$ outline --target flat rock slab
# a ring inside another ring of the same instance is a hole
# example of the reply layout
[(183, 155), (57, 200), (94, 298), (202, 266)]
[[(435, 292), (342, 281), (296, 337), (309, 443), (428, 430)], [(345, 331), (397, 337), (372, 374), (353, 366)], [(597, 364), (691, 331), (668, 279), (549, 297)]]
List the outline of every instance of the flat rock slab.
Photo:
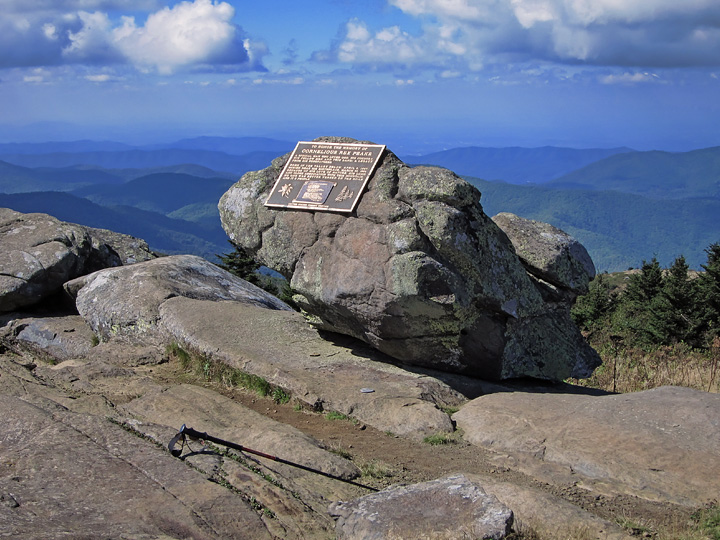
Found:
[(529, 529), (536, 532), (542, 538), (580, 538), (590, 540), (631, 540), (633, 537), (617, 524), (603, 519), (556, 496), (536, 488), (501, 481), (485, 475), (467, 474), (469, 480), (481, 486), (486, 492), (495, 496), (502, 503), (513, 510), (515, 521), (515, 531)]
[(173, 297), (161, 305), (161, 324), (174, 339), (196, 351), (249, 373), (255, 374), (291, 392), (294, 398), (313, 407), (348, 414), (380, 430), (417, 438), (441, 432), (453, 432), (453, 427), (449, 417), (438, 406), (455, 406), (464, 401), (464, 397), (437, 379), (426, 375), (413, 373), (384, 362), (379, 362), (365, 356), (370, 349), (359, 343), (358, 353), (347, 345), (336, 344), (322, 337), (308, 325), (300, 314), (292, 311), (273, 311), (233, 302), (209, 302)]
[[(252, 523), (259, 517), (267, 531), (259, 530), (258, 537), (297, 539), (331, 538), (335, 523), (327, 511), (328, 501), (346, 500), (367, 492), (359, 486), (249, 454), (225, 455), (220, 447), (210, 448), (195, 440), (183, 448), (183, 460), (172, 457), (166, 448), (182, 421), (217, 436), (344, 478), (355, 478), (360, 472), (350, 461), (323, 449), (314, 440), (291, 427), (254, 412), (209, 389), (185, 385), (167, 387), (156, 384), (142, 375), (149, 367), (142, 365), (136, 370), (114, 365), (103, 358), (110, 350), (98, 350), (98, 358), (70, 360), (51, 366), (18, 363), (12, 355), (0, 355), (0, 393), (9, 404), (5, 407), (0, 399), (0, 414), (9, 418), (8, 437), (23, 424), (23, 437), (34, 430), (35, 415), (43, 419), (37, 438), (48, 435), (49, 448), (42, 447), (42, 455), (58, 452), (48, 466), (62, 468), (57, 481), (66, 481), (56, 497), (67, 498), (68, 510), (56, 519), (55, 499), (49, 507), (51, 515), (38, 512), (37, 523), (27, 523), (27, 515), (19, 512), (4, 516), (0, 507), (0, 520), (6, 517), (11, 536), (21, 538), (54, 538), (66, 535), (73, 538), (98, 538), (108, 534), (91, 520), (87, 537), (77, 533), (85, 529), (88, 513), (97, 512), (97, 521), (105, 520), (111, 528), (117, 519), (118, 538), (256, 538)], [(0, 465), (13, 464), (12, 470), (0, 467), (0, 502), (15, 509), (22, 497), (41, 507), (48, 497), (55, 497), (55, 479), (45, 488), (41, 477), (36, 477), (37, 461), (26, 443), (11, 456), (0, 432)], [(174, 513), (178, 522), (189, 518), (191, 525), (182, 529), (169, 524), (163, 535), (155, 531), (154, 519), (157, 514), (164, 520)], [(1, 475), (7, 471), (22, 481), (17, 489)], [(167, 491), (171, 504), (147, 487), (149, 482), (157, 492)], [(110, 505), (115, 517), (107, 518), (109, 511), (96, 510), (99, 504)], [(135, 481), (139, 474), (148, 477), (129, 490), (124, 485)], [(67, 442), (54, 437), (55, 430), (70, 434)], [(103, 494), (114, 484), (119, 491), (114, 498)], [(95, 496), (103, 501), (94, 506), (84, 502)], [(250, 505), (252, 509), (246, 528), (244, 512)], [(161, 505), (168, 513), (152, 511), (153, 505)], [(80, 478), (83, 473), (94, 486), (87, 486)], [(130, 471), (116, 464), (123, 461), (131, 465)], [(86, 456), (87, 443), (95, 454)], [(128, 502), (123, 499), (127, 496), (139, 499)], [(139, 356), (145, 349), (133, 348)], [(121, 477), (113, 484), (113, 474)], [(148, 511), (138, 511), (146, 503)], [(73, 512), (81, 504), (82, 511)]]
[[(174, 448), (181, 451), (184, 460), (214, 478), (220, 478), (262, 505), (265, 510), (273, 513), (274, 517), (264, 520), (270, 531), (278, 538), (328, 538), (335, 524), (327, 512), (327, 501), (354, 497), (365, 491), (347, 481), (360, 477), (360, 471), (352, 462), (320, 447), (317, 441), (288, 425), (277, 422), (209, 389), (188, 385), (179, 385), (150, 392), (118, 409), (134, 418), (130, 423), (135, 429), (166, 446), (182, 424), (215, 437), (331, 475), (336, 478), (331, 478), (249, 453), (221, 454), (223, 447), (219, 445), (207, 446), (202, 441), (188, 440), (185, 445), (178, 443)], [(160, 429), (158, 426), (176, 426), (174, 434)]]
[(532, 474), (548, 464), (556, 466), (597, 490), (635, 495), (647, 499), (691, 506), (700, 506), (717, 497), (720, 490), (720, 395), (677, 387), (664, 387), (631, 394), (600, 396), (554, 394), (500, 393), (480, 397), (467, 403), (453, 417), (468, 442), (519, 457)]
[(0, 519), (3, 535), (18, 539), (55, 538), (103, 538), (109, 535), (119, 538), (189, 538), (206, 539), (237, 538), (258, 539), (271, 537), (258, 515), (241, 497), (218, 485), (206, 481), (205, 477), (164, 452), (103, 418), (78, 415), (60, 410), (51, 413), (16, 397), (0, 396), (0, 413), (4, 419), (0, 436), (0, 499)]
[(336, 529), (339, 540), (426, 539), (436, 539), (449, 540), (475, 538), (498, 540), (506, 537), (512, 527), (513, 515), (511, 510), (463, 475), (459, 474), (440, 479), (413, 485), (394, 487), (348, 502), (331, 505), (331, 512), (338, 517)]

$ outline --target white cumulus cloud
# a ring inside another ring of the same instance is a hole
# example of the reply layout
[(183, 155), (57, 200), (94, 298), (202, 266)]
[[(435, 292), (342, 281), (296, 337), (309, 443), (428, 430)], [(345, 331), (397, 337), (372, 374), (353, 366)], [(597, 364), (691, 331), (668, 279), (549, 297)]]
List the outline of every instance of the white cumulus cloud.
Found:
[(351, 21), (332, 50), (318, 54), (318, 58), (377, 67), (396, 64), (415, 65), (431, 64), (443, 71), (461, 64), (466, 68), (478, 69), (486, 65), (534, 61), (562, 64), (632, 67), (720, 66), (720, 0), (388, 0), (389, 4), (420, 20), (423, 32), (411, 36), (398, 27), (371, 29), (359, 20)]
[[(169, 7), (156, 0), (2, 0), (7, 3), (8, 16), (0, 18), (0, 50), (9, 52), (0, 56), (0, 67), (47, 66), (66, 64), (100, 65), (107, 64), (131, 64), (145, 71), (155, 71), (166, 74), (185, 69), (227, 69), (230, 65), (234, 71), (263, 70), (262, 57), (268, 53), (265, 44), (248, 40), (239, 26), (233, 22), (234, 9), (230, 3), (219, 0), (184, 0)], [(131, 16), (117, 16), (129, 10), (142, 10), (153, 9), (143, 21)]]
[(212, 63), (216, 60), (225, 57), (229, 63), (239, 63), (248, 60), (248, 55), (242, 43), (238, 41), (237, 29), (231, 21), (235, 11), (230, 4), (223, 2), (215, 4), (210, 0), (196, 0), (192, 2), (182, 2), (171, 8), (165, 8), (149, 16), (144, 26), (138, 26), (133, 18), (124, 16), (122, 26), (113, 30), (111, 34), (113, 43), (131, 62), (137, 65), (157, 68), (161, 73), (169, 73), (182, 66), (206, 62)]

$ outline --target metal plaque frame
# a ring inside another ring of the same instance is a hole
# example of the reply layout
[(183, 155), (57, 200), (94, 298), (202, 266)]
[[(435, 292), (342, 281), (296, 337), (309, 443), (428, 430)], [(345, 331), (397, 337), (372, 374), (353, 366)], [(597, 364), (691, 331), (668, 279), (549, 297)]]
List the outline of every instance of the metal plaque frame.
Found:
[(309, 142), (301, 141), (296, 146), (282, 171), (265, 203), (269, 207), (344, 212), (353, 212), (363, 192), (385, 149), (385, 145), (349, 143)]

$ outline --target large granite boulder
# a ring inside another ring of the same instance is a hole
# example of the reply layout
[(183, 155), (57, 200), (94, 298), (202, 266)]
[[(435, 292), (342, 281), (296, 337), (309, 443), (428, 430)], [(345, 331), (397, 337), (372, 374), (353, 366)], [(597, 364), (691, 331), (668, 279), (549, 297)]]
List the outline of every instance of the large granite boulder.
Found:
[[(588, 376), (599, 363), (599, 357), (585, 342), (569, 316), (569, 304), (545, 301), (542, 289), (528, 275), (508, 236), (482, 211), (479, 191), (450, 171), (433, 167), (409, 167), (387, 150), (373, 174), (355, 212), (350, 215), (268, 208), (263, 205), (289, 156), (276, 159), (268, 169), (248, 173), (225, 193), (219, 204), (222, 223), (231, 240), (255, 255), (259, 261), (285, 275), (297, 293), (295, 300), (318, 328), (358, 337), (392, 357), (406, 363), (493, 379), (529, 376), (551, 380)], [(346, 138), (321, 138), (331, 142), (356, 142)]]
[(59, 221), (55, 218), (46, 214), (24, 214), (5, 208), (0, 208), (0, 312), (6, 312), (32, 305), (61, 290), (63, 283), (69, 280), (101, 268), (117, 266), (150, 259), (155, 257), (145, 242), (126, 235)]

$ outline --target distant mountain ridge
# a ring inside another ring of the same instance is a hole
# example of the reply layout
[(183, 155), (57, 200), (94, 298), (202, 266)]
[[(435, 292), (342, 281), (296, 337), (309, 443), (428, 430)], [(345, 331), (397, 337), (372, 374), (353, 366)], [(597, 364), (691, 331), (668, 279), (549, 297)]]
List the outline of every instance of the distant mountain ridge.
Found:
[(211, 260), (219, 253), (224, 253), (230, 250), (226, 235), (222, 229), (219, 221), (212, 227), (180, 219), (174, 219), (155, 212), (147, 211), (129, 206), (102, 206), (83, 198), (60, 192), (37, 192), (33, 193), (0, 194), (0, 207), (6, 207), (24, 213), (47, 213), (61, 220), (97, 228), (107, 229), (131, 235), (146, 240), (153, 250), (168, 254), (196, 254)]
[[(504, 210), (553, 224), (573, 235), (587, 247), (599, 270), (615, 271), (639, 266), (643, 260), (655, 256), (666, 266), (681, 253), (696, 270), (705, 260), (703, 249), (720, 239), (720, 147), (681, 153), (635, 151), (627, 148), (581, 150), (566, 148), (486, 148), (472, 147), (403, 158), (407, 163), (443, 166), (465, 176), (482, 191), (482, 204), (489, 216)], [(133, 147), (109, 141), (77, 141), (70, 143), (0, 144), (0, 191), (7, 194), (0, 203), (22, 211), (50, 212), (65, 220), (144, 237), (154, 249), (175, 253), (184, 251), (210, 257), (228, 251), (227, 238), (220, 227), (217, 203), (221, 194), (246, 171), (267, 168), (273, 159), (294, 148), (294, 143), (271, 139), (200, 137), (171, 143)], [(486, 171), (482, 174), (467, 174), (466, 170)], [(17, 163), (8, 162), (6, 150)], [(487, 181), (496, 176), (504, 181)]]
[(546, 185), (558, 189), (611, 190), (657, 198), (678, 199), (700, 197), (720, 198), (720, 146), (686, 152), (676, 153), (655, 151), (627, 153), (610, 156), (571, 172), (551, 181)]
[(223, 137), (201, 136), (201, 137), (182, 139), (174, 142), (145, 145), (133, 145), (111, 141), (82, 140), (34, 143), (0, 143), (0, 155), (7, 154), (39, 154), (62, 153), (108, 152), (136, 150), (180, 149), (205, 150), (216, 151), (236, 155), (241, 155), (258, 151), (266, 151), (283, 153), (294, 149), (294, 143), (275, 139), (260, 137)]
[(110, 172), (99, 170), (89, 170), (58, 168), (30, 168), (12, 164), (0, 160), (0, 193), (17, 193), (39, 191), (68, 191), (85, 185), (96, 184), (107, 184), (122, 183), (124, 179)]
[(41, 154), (65, 152), (73, 153), (82, 152), (113, 151), (124, 151), (134, 149), (132, 145), (117, 142), (109, 141), (77, 140), (79, 141), (66, 141), (34, 143), (0, 143), (0, 155), (9, 154)]
[(234, 155), (214, 151), (177, 149), (135, 150), (83, 152), (60, 152), (45, 154), (0, 154), (1, 160), (20, 166), (29, 167), (65, 168), (80, 165), (92, 165), (108, 169), (135, 168), (152, 168), (191, 164), (198, 165), (219, 171), (224, 171), (239, 176), (250, 170), (254, 170), (260, 164), (264, 164), (278, 156), (275, 152), (253, 152), (243, 155)]
[(184, 139), (165, 145), (155, 145), (142, 147), (143, 149), (166, 148), (188, 149), (199, 150), (206, 150), (222, 152), (233, 155), (243, 155), (256, 152), (274, 152), (281, 155), (290, 151), (295, 147), (295, 143), (291, 142), (268, 138), (260, 137), (233, 137), (235, 138), (223, 137), (203, 136), (194, 138)]
[(419, 156), (409, 156), (402, 158), (408, 164), (428, 164), (445, 167), (459, 174), (492, 180), (500, 180), (513, 184), (544, 183), (594, 162), (616, 154), (636, 152), (630, 148), (592, 149), (578, 149), (546, 146), (537, 148), (510, 147), (504, 148), (470, 147), (452, 149)]
[(200, 137), (161, 144), (134, 146), (108, 141), (89, 141), (30, 143), (0, 143), (0, 160), (16, 165), (32, 168), (44, 167), (57, 168), (84, 166), (94, 166), (106, 169), (155, 168), (189, 165), (196, 165), (231, 174), (238, 177), (248, 171), (263, 168), (274, 158), (293, 149), (294, 143), (273, 139), (257, 137), (224, 138), (220, 137)]

